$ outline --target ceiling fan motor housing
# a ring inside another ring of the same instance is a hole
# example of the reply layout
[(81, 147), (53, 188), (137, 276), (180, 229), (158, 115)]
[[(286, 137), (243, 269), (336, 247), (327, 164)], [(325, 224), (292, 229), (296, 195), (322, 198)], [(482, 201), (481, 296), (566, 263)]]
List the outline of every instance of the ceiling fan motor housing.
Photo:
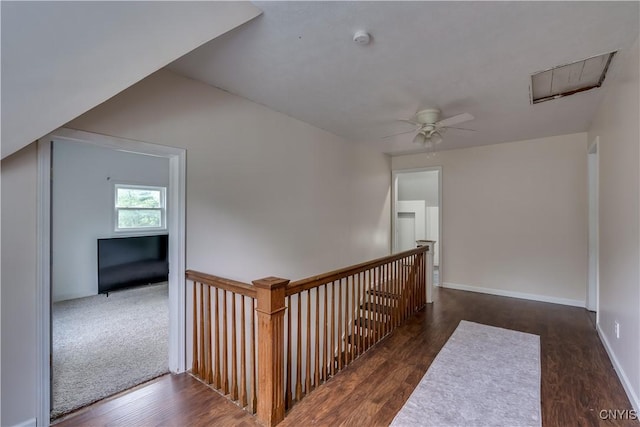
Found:
[(432, 108), (428, 109), (422, 110), (416, 114), (416, 118), (419, 123), (428, 124), (435, 124), (438, 120), (441, 113), (439, 109)]

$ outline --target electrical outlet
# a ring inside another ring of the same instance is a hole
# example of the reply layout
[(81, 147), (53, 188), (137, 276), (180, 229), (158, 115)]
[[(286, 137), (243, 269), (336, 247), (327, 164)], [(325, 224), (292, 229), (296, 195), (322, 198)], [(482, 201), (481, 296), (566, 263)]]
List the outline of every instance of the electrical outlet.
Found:
[(614, 330), (616, 338), (617, 339), (621, 338), (620, 337), (620, 325), (618, 321), (615, 321), (614, 324)]

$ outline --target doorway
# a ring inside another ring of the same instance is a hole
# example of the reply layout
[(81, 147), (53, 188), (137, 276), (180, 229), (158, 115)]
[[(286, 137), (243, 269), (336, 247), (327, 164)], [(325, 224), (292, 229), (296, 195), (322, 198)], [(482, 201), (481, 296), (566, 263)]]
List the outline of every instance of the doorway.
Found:
[(416, 169), (393, 172), (392, 195), (392, 234), (392, 250), (395, 254), (416, 247), (416, 240), (434, 240), (434, 285), (439, 285), (441, 280), (442, 264), (442, 238), (441, 167), (429, 167), (431, 168)]
[(38, 419), (49, 421), (51, 406), (51, 306), (52, 302), (51, 275), (51, 233), (52, 229), (51, 206), (52, 187), (51, 183), (52, 141), (64, 141), (89, 145), (168, 159), (169, 171), (169, 184), (167, 190), (167, 229), (169, 237), (168, 252), (169, 269), (168, 286), (169, 325), (168, 330), (168, 367), (170, 372), (179, 373), (186, 369), (185, 342), (185, 282), (184, 278), (185, 262), (185, 160), (186, 150), (118, 138), (62, 128), (38, 141), (38, 244), (39, 250), (37, 264), (38, 281), (37, 290), (38, 317), (37, 322), (38, 352), (37, 395), (38, 409)]
[(587, 157), (588, 175), (588, 204), (589, 208), (588, 215), (589, 230), (588, 241), (588, 287), (586, 303), (586, 308), (596, 314), (596, 323), (598, 322), (599, 284), (599, 270), (598, 266), (599, 252), (599, 229), (598, 225), (599, 219), (599, 188), (598, 184), (599, 180), (599, 161), (598, 152), (599, 138), (597, 136), (589, 148)]

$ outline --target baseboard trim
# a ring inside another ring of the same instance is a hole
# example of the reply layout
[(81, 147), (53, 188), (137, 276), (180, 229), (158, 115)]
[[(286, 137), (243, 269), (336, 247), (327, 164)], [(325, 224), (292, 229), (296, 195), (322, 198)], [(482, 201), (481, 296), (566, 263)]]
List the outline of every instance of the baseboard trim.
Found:
[[(640, 400), (632, 388), (629, 380), (621, 366), (610, 345), (605, 333), (602, 330), (600, 324), (596, 324), (596, 328), (601, 341), (610, 359), (618, 377), (622, 384), (627, 396), (636, 412), (640, 413)], [(611, 408), (615, 410), (619, 408)]]
[(446, 288), (481, 293), (529, 300), (552, 303), (583, 308), (586, 306), (586, 301), (554, 297), (542, 295), (525, 293), (491, 288), (487, 288), (469, 285), (452, 283), (450, 282), (444, 282), (439, 286)]
[(33, 419), (30, 419), (14, 425), (13, 427), (37, 427), (37, 422), (36, 418), (31, 418)]

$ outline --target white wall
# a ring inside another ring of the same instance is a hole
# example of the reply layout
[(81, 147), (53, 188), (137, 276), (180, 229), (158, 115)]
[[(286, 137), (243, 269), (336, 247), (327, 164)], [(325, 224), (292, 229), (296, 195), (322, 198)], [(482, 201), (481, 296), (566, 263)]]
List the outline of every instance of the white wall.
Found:
[(11, 426), (35, 418), (36, 410), (35, 396), (36, 374), (36, 227), (36, 190), (37, 168), (36, 144), (32, 144), (1, 161), (1, 201), (2, 205), (1, 226), (1, 293), (1, 390), (1, 413), (0, 426)]
[(398, 175), (398, 200), (425, 200), (425, 207), (437, 207), (439, 202), (438, 199), (438, 171), (424, 171), (407, 174)]
[(75, 142), (54, 140), (53, 149), (52, 218), (52, 300), (57, 301), (94, 295), (98, 293), (97, 270), (97, 239), (132, 234), (114, 233), (114, 184), (119, 183), (140, 185), (169, 186), (169, 159), (113, 150)]
[[(592, 123), (589, 133), (589, 142), (599, 136), (599, 280), (600, 286), (599, 309), (599, 330), (631, 400), (636, 409), (640, 411), (640, 204), (640, 133), (638, 120), (640, 116), (639, 45), (637, 39), (632, 49), (621, 53), (621, 79), (611, 86)], [(620, 338), (616, 340), (613, 327), (615, 321), (620, 322)]]
[(587, 194), (586, 133), (576, 134), (457, 150), (441, 151), (433, 158), (423, 154), (392, 158), (392, 169), (397, 170), (442, 165), (443, 200), (443, 278), (446, 286), (523, 296), (583, 306), (586, 295), (587, 265)]
[(274, 275), (292, 279), (297, 279), (387, 254), (389, 246), (389, 165), (386, 157), (350, 143), (334, 135), (249, 101), (167, 71), (160, 71), (69, 124), (73, 128), (121, 137), (187, 148), (187, 267), (244, 281)]

